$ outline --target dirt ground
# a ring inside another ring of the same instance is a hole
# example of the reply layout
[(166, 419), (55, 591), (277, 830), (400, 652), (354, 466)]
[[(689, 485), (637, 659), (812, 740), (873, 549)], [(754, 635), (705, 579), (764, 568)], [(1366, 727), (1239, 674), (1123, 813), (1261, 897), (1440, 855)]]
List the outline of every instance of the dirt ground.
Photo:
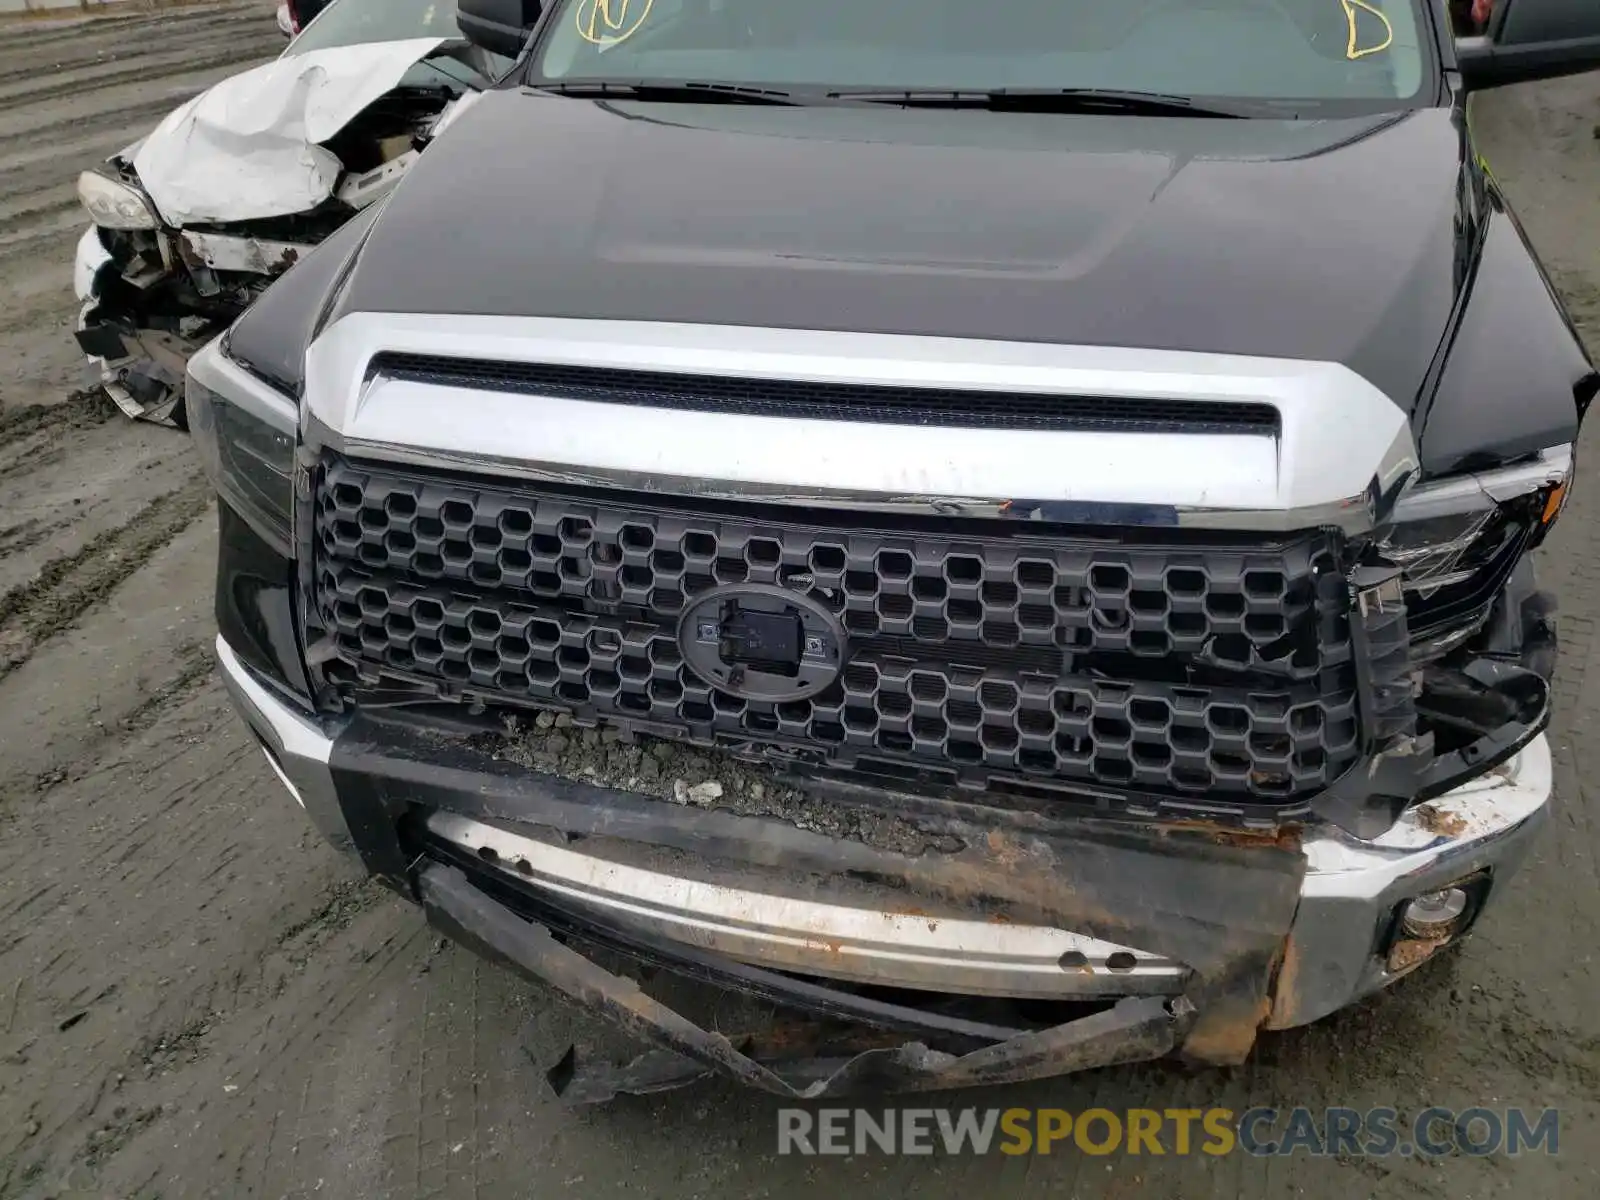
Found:
[[(1579, 736), (1600, 707), (1595, 630), (1600, 608), (1600, 457), (1585, 446), (1583, 480), (1544, 567), (1565, 608), (1557, 745), (1559, 812), (1532, 862), (1460, 956), (1372, 1002), (1309, 1029), (1265, 1038), (1247, 1068), (1194, 1074), (1160, 1066), (1106, 1071), (1026, 1088), (949, 1097), (949, 1104), (1156, 1107), (1282, 1105), (1559, 1107), (1564, 1115), (1559, 1156), (1375, 1160), (1086, 1158), (777, 1159), (775, 1101), (721, 1085), (575, 1112), (553, 1101), (525, 1054), (523, 1033), (542, 1062), (597, 1032), (588, 1017), (431, 936), (414, 908), (342, 873), (250, 747), (210, 668), (214, 514), (183, 436), (128, 424), (86, 393), (70, 334), (75, 172), (129, 142), (188, 94), (280, 46), (266, 0), (252, 0), (70, 27), (0, 26), (0, 1196), (660, 1196), (920, 1195), (1446, 1197), (1600, 1195), (1600, 881), (1595, 748)], [(1476, 116), (1491, 159), (1587, 330), (1600, 342), (1600, 75), (1485, 99)]]

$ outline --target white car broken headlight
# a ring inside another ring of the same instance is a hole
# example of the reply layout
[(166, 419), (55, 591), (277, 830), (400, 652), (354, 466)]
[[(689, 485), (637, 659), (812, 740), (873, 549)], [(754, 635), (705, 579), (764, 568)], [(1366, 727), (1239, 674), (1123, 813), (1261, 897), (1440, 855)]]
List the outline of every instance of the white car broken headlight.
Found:
[(296, 402), (263, 382), (226, 357), (220, 338), (203, 347), (188, 364), (185, 399), (192, 439), (205, 471), (218, 493), (266, 542), (286, 557), (292, 557), (292, 494), (298, 410)]
[(78, 180), (78, 194), (81, 202), (97, 226), (114, 229), (155, 229), (160, 227), (160, 220), (151, 202), (138, 187), (96, 169), (81, 173)]

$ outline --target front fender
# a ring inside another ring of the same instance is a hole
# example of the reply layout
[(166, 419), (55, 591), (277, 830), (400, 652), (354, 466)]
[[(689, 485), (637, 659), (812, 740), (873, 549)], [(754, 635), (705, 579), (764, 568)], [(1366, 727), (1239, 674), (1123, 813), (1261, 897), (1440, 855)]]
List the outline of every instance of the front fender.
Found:
[(1498, 196), (1493, 196), (1481, 249), (1470, 277), (1466, 308), (1452, 340), (1437, 389), (1420, 419), (1418, 440), (1423, 471), (1434, 476), (1489, 467), (1545, 448), (1574, 441), (1588, 404), (1600, 388), (1600, 377), (1566, 309), (1517, 222)]

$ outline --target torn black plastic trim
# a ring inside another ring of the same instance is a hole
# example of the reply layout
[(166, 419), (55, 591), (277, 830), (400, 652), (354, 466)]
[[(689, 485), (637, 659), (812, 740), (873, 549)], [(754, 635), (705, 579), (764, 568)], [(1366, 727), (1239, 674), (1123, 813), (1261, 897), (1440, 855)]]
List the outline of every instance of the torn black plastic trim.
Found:
[(1492, 687), (1498, 690), (1514, 689), (1522, 695), (1507, 698), (1520, 707), (1518, 715), (1486, 732), (1473, 742), (1434, 760), (1420, 778), (1416, 802), (1421, 803), (1444, 794), (1507, 761), (1547, 729), (1551, 715), (1549, 685), (1533, 672), (1511, 665), (1479, 660), (1472, 666), (1487, 668), (1497, 678)]
[(644, 993), (634, 981), (612, 974), (555, 939), (547, 928), (518, 918), (473, 887), (459, 869), (434, 865), (424, 868), (419, 877), (421, 899), (430, 923), (453, 939), (531, 979), (546, 983), (611, 1019), (633, 1035), (765, 1091), (791, 1099), (819, 1099), (868, 1090), (919, 1091), (1016, 1082), (1161, 1057), (1175, 1051), (1193, 1023), (1194, 1007), (1183, 999), (1129, 998), (1101, 1013), (1014, 1038), (960, 1056), (936, 1051), (919, 1042), (862, 1051), (819, 1079), (792, 1081), (778, 1065), (769, 1066), (743, 1053), (724, 1035), (703, 1029)]
[(1476, 736), (1470, 742), (1437, 755), (1418, 779), (1417, 803), (1433, 799), (1506, 762), (1547, 729), (1552, 715), (1551, 687), (1558, 651), (1554, 596), (1535, 587), (1531, 562), (1524, 558), (1510, 574), (1481, 642), (1474, 650), (1452, 655), (1424, 669), (1417, 706), (1436, 728), (1444, 728), (1438, 717), (1443, 713)]
[(1350, 575), (1350, 624), (1357, 680), (1357, 696), (1364, 742), (1362, 759), (1313, 802), (1317, 815), (1361, 839), (1381, 836), (1415, 800), (1419, 780), (1432, 761), (1432, 737), (1419, 733), (1413, 700), (1407, 612), (1400, 569), (1387, 566), (1360, 566)]
[(84, 328), (75, 331), (74, 336), (80, 348), (86, 355), (109, 359), (120, 359), (128, 354), (122, 331), (114, 323), (100, 319), (100, 313), (96, 310), (87, 316)]

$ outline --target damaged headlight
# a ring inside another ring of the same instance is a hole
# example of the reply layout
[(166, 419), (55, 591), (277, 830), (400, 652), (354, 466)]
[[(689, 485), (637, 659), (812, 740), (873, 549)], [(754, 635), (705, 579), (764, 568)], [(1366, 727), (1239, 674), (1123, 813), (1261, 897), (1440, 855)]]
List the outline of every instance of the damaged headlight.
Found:
[(1486, 618), (1505, 581), (1521, 558), (1544, 538), (1565, 504), (1573, 473), (1573, 449), (1570, 444), (1551, 448), (1510, 466), (1427, 481), (1412, 486), (1397, 502), (1389, 525), (1376, 540), (1374, 547), (1383, 560), (1401, 569), (1412, 641), (1429, 643), (1424, 649), (1437, 654), (1464, 640)]
[(271, 388), (226, 357), (221, 338), (208, 344), (189, 361), (186, 384), (186, 403), (191, 435), (205, 471), (218, 492), (259, 535), (286, 557), (292, 557), (292, 493), (298, 409), (295, 401)]
[(160, 220), (150, 200), (138, 187), (98, 170), (89, 170), (79, 175), (78, 192), (80, 200), (96, 225), (113, 229), (155, 229), (160, 227)]

